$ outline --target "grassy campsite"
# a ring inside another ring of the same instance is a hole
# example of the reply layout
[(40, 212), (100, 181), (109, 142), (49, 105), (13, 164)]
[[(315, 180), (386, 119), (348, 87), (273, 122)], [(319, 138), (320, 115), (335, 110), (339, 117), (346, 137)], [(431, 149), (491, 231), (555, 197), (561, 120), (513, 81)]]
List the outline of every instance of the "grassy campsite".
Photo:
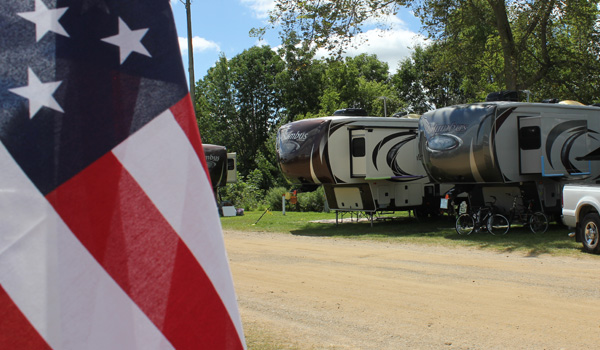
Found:
[(281, 211), (248, 211), (242, 216), (220, 218), (224, 230), (246, 231), (259, 233), (268, 232), (305, 236), (338, 238), (387, 242), (417, 244), (428, 246), (467, 247), (502, 252), (520, 252), (533, 255), (546, 254), (558, 256), (581, 254), (581, 244), (568, 237), (568, 229), (562, 225), (555, 222), (551, 223), (548, 231), (542, 234), (533, 234), (529, 229), (522, 227), (514, 227), (504, 236), (495, 236), (485, 232), (476, 233), (466, 236), (458, 235), (454, 228), (454, 217), (444, 216), (434, 219), (420, 220), (406, 212), (399, 212), (382, 216), (372, 224), (364, 218), (356, 223), (356, 215), (351, 219), (349, 215), (340, 218), (337, 225), (335, 223), (336, 213), (298, 212), (287, 212), (284, 216)]

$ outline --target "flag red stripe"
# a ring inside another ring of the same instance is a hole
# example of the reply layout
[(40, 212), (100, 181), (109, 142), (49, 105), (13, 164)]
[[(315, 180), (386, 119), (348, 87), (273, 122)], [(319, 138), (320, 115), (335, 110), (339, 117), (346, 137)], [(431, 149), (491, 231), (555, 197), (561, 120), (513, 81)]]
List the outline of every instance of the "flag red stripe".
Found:
[[(174, 116), (176, 121), (180, 126), (184, 132), (199, 158), (210, 182), (210, 175), (206, 161), (205, 155), (202, 146), (201, 135), (200, 135), (197, 123), (195, 119), (195, 112), (189, 94), (173, 106), (170, 109)], [(194, 119), (190, 117), (194, 115)]]
[[(232, 338), (240, 341), (234, 326), (218, 294), (207, 276), (187, 247), (138, 185), (113, 154), (109, 153), (48, 195), (48, 200), (80, 241), (106, 271), (163, 333), (175, 348), (182, 350), (204, 348), (227, 349)], [(229, 348), (242, 348), (241, 342)]]
[(33, 350), (50, 349), (51, 348), (29, 322), (0, 284), (0, 349), (12, 349), (16, 350), (21, 349)]

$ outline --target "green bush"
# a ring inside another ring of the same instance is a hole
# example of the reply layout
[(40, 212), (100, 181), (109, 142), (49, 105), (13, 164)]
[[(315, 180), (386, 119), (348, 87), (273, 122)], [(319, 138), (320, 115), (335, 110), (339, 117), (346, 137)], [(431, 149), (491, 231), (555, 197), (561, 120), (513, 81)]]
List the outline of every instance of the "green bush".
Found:
[[(271, 209), (269, 210), (278, 211), (282, 211), (282, 197), (288, 190), (284, 187), (276, 187), (268, 190), (265, 196), (265, 205)], [(286, 210), (290, 209), (289, 202), (286, 206)]]
[(324, 191), (321, 185), (318, 189), (312, 192), (298, 193), (298, 200), (300, 211), (305, 212), (311, 211), (312, 212), (324, 212)]
[[(316, 191), (301, 193), (297, 193), (297, 204), (291, 204), (289, 200), (286, 200), (286, 211), (315, 212), (320, 212), (324, 211), (324, 192), (321, 186)], [(265, 206), (274, 211), (282, 211), (282, 195), (290, 191), (283, 187), (276, 187), (269, 190), (265, 196)]]
[(219, 190), (220, 196), (220, 200), (230, 202), (237, 208), (244, 208), (245, 211), (265, 209), (262, 203), (264, 192), (259, 187), (256, 182), (260, 175), (260, 171), (257, 169), (245, 178), (238, 173), (238, 181), (227, 185)]
[[(269, 189), (266, 193), (259, 188), (258, 183), (260, 181), (262, 173), (257, 169), (245, 178), (239, 174), (237, 183), (228, 184), (219, 190), (220, 196), (220, 200), (230, 202), (237, 208), (243, 208), (247, 211), (251, 211), (256, 210), (260, 211), (268, 208), (273, 211), (282, 211), (282, 195), (289, 191), (287, 188), (280, 186)], [(320, 212), (324, 211), (324, 191), (322, 186), (313, 192), (297, 193), (297, 204), (291, 204), (289, 200), (286, 200), (286, 211), (316, 212)]]

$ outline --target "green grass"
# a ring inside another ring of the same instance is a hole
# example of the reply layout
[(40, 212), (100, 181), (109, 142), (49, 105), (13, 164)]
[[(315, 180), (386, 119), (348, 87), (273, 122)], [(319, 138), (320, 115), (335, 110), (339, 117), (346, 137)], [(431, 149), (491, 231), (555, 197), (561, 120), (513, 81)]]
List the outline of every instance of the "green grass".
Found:
[(505, 236), (495, 236), (488, 233), (473, 233), (467, 236), (458, 235), (454, 229), (454, 217), (443, 217), (432, 219), (418, 220), (404, 212), (388, 215), (386, 220), (376, 220), (372, 227), (369, 222), (350, 222), (349, 214), (345, 215), (343, 222), (337, 225), (333, 223), (315, 223), (310, 221), (325, 219), (335, 219), (335, 213), (309, 213), (287, 212), (285, 216), (280, 212), (259, 212), (246, 212), (244, 216), (220, 218), (224, 229), (262, 232), (276, 232), (301, 236), (332, 237), (353, 239), (429, 245), (434, 246), (462, 246), (504, 252), (519, 252), (534, 256), (541, 254), (579, 256), (583, 254), (580, 243), (567, 236), (569, 229), (557, 223), (551, 223), (549, 230), (543, 234), (533, 234), (527, 228), (513, 227)]

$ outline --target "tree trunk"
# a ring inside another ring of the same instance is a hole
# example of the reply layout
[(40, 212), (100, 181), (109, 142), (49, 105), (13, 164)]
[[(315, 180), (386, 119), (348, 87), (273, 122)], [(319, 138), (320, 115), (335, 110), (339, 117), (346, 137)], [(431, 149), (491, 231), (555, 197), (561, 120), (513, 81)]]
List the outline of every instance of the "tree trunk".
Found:
[(507, 14), (505, 2), (504, 0), (488, 0), (489, 5), (492, 7), (496, 20), (496, 27), (498, 31), (501, 42), (503, 53), (504, 62), (505, 84), (506, 89), (511, 90), (518, 90), (518, 55), (514, 39)]

